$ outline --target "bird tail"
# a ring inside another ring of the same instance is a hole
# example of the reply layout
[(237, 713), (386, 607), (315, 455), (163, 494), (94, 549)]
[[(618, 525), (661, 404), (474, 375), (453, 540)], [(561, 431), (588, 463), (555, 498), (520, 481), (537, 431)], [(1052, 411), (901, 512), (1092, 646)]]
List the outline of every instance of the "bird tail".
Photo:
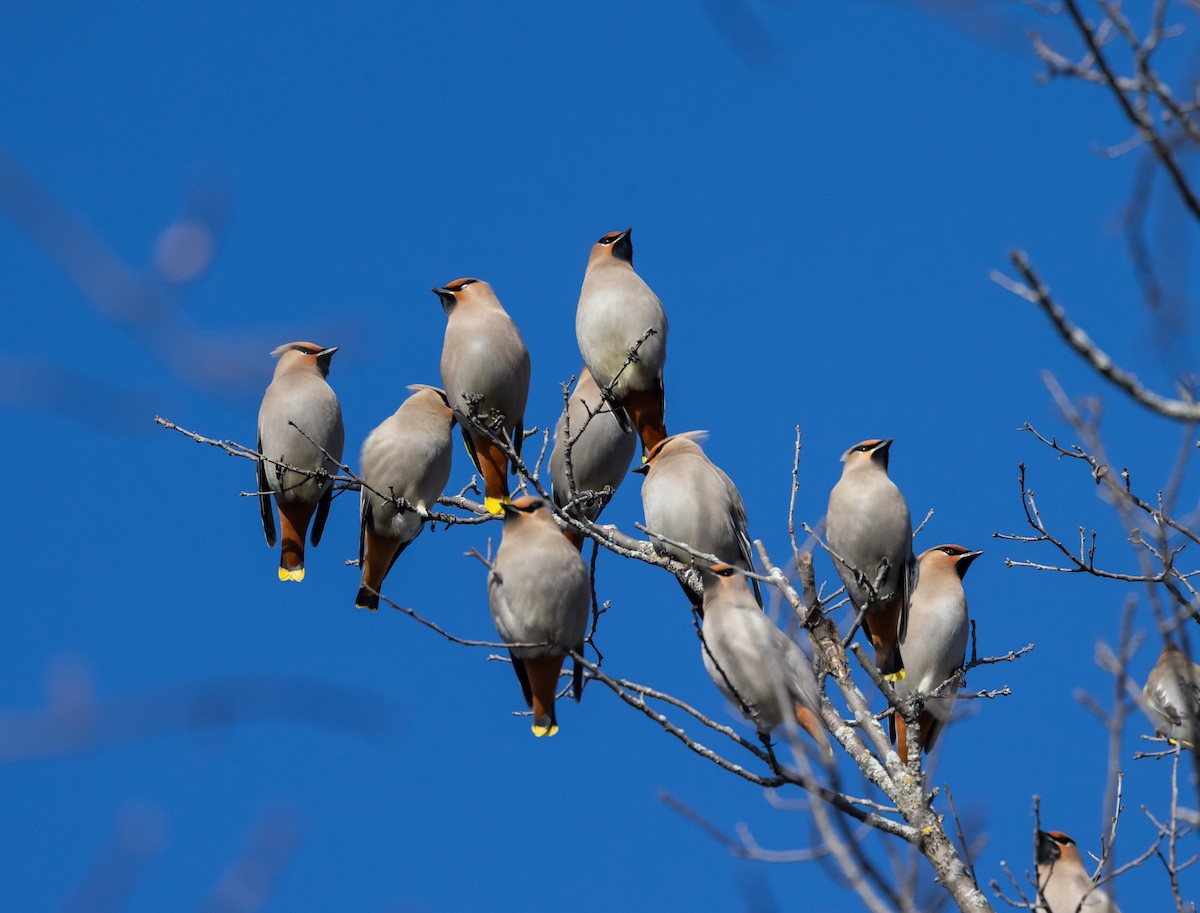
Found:
[(530, 687), (533, 715), (532, 732), (538, 737), (555, 735), (558, 731), (555, 710), (555, 700), (559, 678), (564, 660), (564, 656), (545, 655), (538, 657), (528, 657), (523, 660)]
[(497, 514), (501, 513), (501, 505), (509, 501), (508, 478), (508, 464), (507, 457), (500, 445), (489, 439), (483, 438), (473, 440), (476, 463), (484, 482), (485, 490), (485, 505), (490, 513)]
[(356, 600), (356, 607), (378, 610), (379, 602), (378, 592), (382, 589), (383, 583), (398, 554), (396, 541), (365, 530), (363, 536), (361, 585)]
[(304, 564), (304, 543), (306, 530), (312, 514), (313, 505), (297, 502), (279, 506), (280, 536), (282, 543), (278, 578), (282, 581), (302, 581), (305, 575)]
[(899, 646), (899, 632), (903, 611), (903, 599), (898, 596), (891, 600), (880, 603), (864, 614), (863, 626), (874, 648), (876, 664), (881, 675), (888, 681), (902, 680), (905, 676), (904, 665)]
[(650, 390), (629, 391), (623, 398), (622, 405), (632, 421), (642, 441), (644, 452), (648, 453), (653, 447), (668, 436), (664, 421), (665, 399), (663, 386), (660, 380), (656, 387)]
[[(899, 712), (895, 712), (890, 718), (890, 733), (902, 763), (908, 764), (908, 725)], [(927, 711), (923, 711), (918, 715), (919, 735), (917, 744), (918, 754), (922, 751), (928, 752), (932, 747), (938, 726), (938, 722), (934, 716)]]
[(794, 703), (795, 717), (798, 725), (813, 738), (827, 759), (833, 758), (833, 750), (819, 716), (812, 710), (798, 701)]

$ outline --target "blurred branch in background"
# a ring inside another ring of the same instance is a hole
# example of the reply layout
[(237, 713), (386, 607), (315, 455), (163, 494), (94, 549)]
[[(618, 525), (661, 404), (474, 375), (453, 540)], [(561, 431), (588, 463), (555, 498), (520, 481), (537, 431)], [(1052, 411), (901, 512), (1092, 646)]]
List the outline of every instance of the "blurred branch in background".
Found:
[(384, 697), (315, 681), (246, 677), (152, 690), (126, 697), (97, 699), (89, 670), (78, 659), (62, 659), (50, 670), (47, 708), (0, 712), (0, 764), (89, 752), (180, 731), (220, 730), (244, 723), (284, 722), (340, 731), (367, 739), (381, 738), (395, 731), (396, 708)]

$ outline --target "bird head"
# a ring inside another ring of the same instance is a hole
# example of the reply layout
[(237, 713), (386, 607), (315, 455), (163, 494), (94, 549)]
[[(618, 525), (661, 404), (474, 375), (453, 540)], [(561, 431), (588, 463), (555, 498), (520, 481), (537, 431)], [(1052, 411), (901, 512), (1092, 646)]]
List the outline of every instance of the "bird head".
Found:
[(869, 439), (856, 444), (843, 454), (841, 460), (845, 465), (844, 472), (866, 466), (873, 465), (881, 468), (886, 472), (888, 468), (888, 453), (894, 439)]
[(501, 503), (505, 524), (512, 522), (524, 522), (537, 515), (539, 511), (546, 511), (548, 518), (549, 513), (544, 500), (539, 497), (526, 495), (518, 498), (509, 503)]
[(492, 288), (487, 283), (475, 278), (460, 278), (442, 287), (435, 287), (431, 289), (438, 297), (443, 308), (448, 316), (458, 304), (486, 300)]
[(691, 448), (700, 449), (699, 444), (708, 437), (708, 432), (704, 430), (677, 433), (660, 441), (645, 455), (642, 465), (635, 468), (631, 471), (640, 474), (648, 473), (657, 460), (668, 454), (682, 449)]
[(310, 342), (294, 342), (280, 346), (271, 352), (272, 357), (278, 359), (279, 363), (276, 368), (276, 374), (300, 367), (316, 367), (324, 378), (328, 376), (332, 356), (339, 347), (323, 347)]
[(632, 226), (621, 232), (610, 232), (604, 235), (594, 244), (589, 259), (589, 267), (598, 261), (611, 258), (612, 259), (624, 261), (632, 266), (633, 252), (631, 238)]
[(1082, 865), (1080, 854), (1074, 840), (1064, 833), (1056, 831), (1047, 832), (1039, 830), (1037, 836), (1036, 860), (1039, 865), (1053, 864), (1062, 859), (1068, 861), (1074, 861)]
[(929, 549), (921, 555), (919, 559), (923, 569), (927, 567), (955, 573), (961, 580), (965, 575), (966, 571), (974, 560), (983, 554), (982, 550), (970, 551), (960, 545), (946, 544)]

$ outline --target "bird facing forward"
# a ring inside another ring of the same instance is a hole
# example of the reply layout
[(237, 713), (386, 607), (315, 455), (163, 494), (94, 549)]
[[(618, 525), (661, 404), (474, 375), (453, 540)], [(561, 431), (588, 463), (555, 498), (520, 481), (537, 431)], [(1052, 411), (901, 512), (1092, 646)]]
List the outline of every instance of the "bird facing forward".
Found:
[(1105, 892), (1094, 884), (1084, 868), (1079, 849), (1072, 838), (1059, 831), (1039, 831), (1037, 833), (1036, 862), (1038, 889), (1047, 906), (1047, 913), (1121, 913)]
[[(919, 557), (919, 579), (910, 601), (907, 629), (900, 645), (904, 661), (905, 677), (894, 684), (898, 697), (907, 698), (918, 692), (929, 693), (945, 683), (964, 665), (970, 625), (963, 579), (968, 568), (983, 551), (969, 551), (961, 546), (948, 544), (929, 549)], [(962, 684), (959, 676), (940, 695), (929, 698), (919, 716), (919, 748), (928, 753), (953, 709), (956, 694)], [(893, 738), (902, 762), (908, 762), (907, 724), (898, 712), (890, 718)]]

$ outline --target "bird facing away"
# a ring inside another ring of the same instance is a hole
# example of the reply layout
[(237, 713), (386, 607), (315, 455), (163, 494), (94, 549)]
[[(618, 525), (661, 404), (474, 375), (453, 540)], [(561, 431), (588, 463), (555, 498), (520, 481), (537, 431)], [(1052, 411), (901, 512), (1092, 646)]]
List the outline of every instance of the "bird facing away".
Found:
[(743, 575), (729, 565), (717, 564), (702, 570), (704, 589), (703, 601), (702, 656), (705, 667), (717, 688), (763, 733), (769, 733), (785, 720), (794, 721), (815, 740), (828, 758), (833, 753), (821, 721), (819, 687), (809, 660), (797, 645), (763, 613)]
[(1084, 867), (1079, 850), (1073, 839), (1059, 831), (1039, 831), (1037, 835), (1036, 865), (1039, 893), (1047, 906), (1047, 913), (1121, 913), (1103, 890), (1095, 886)]
[[(596, 497), (575, 503), (570, 509), (574, 516), (593, 521), (597, 519), (609, 499), (598, 494), (609, 487), (614, 493), (628, 472), (636, 447), (637, 437), (630, 427), (623, 427), (616, 414), (622, 407), (604, 401), (592, 375), (585, 366), (580, 370), (579, 379), (556, 428), (554, 445), (549, 462), (552, 484), (552, 496), (556, 506), (564, 508), (575, 498), (588, 492), (596, 493)], [(582, 548), (584, 535), (564, 527), (564, 533), (578, 548)], [(571, 475), (567, 473), (567, 446), (569, 440)]]
[[(668, 436), (650, 450), (644, 463), (633, 471), (645, 475), (642, 494), (646, 526), (651, 531), (689, 546), (695, 551), (716, 557), (718, 561), (745, 571), (753, 570), (745, 507), (739, 492), (729, 476), (708, 459), (699, 442), (706, 438), (708, 432), (694, 431)], [(654, 549), (688, 565), (696, 560), (686, 551), (655, 538)], [(757, 582), (753, 582), (755, 600), (762, 605)]]
[[(273, 494), (278, 511), (282, 544), (278, 576), (281, 581), (304, 579), (304, 538), (312, 520), (311, 544), (318, 545), (327, 519), (332, 496), (332, 479), (340, 465), (344, 443), (344, 429), (339, 401), (326, 380), (336, 346), (327, 348), (309, 342), (294, 342), (279, 347), (270, 354), (278, 360), (272, 381), (263, 396), (258, 419), (258, 450), (267, 460), (257, 460), (257, 479), (262, 522), (268, 546), (276, 545), (276, 530), (270, 503)], [(311, 474), (320, 472), (328, 473), (323, 479)], [(293, 468), (285, 470), (279, 463)]]
[[(525, 495), (502, 507), (504, 518), (502, 537), (488, 581), (489, 606), (499, 636), (506, 643), (527, 704), (533, 711), (532, 730), (535, 736), (553, 736), (558, 730), (554, 705), (559, 677), (567, 651), (582, 652), (590, 608), (590, 584), (587, 563), (560, 531), (543, 499)], [(578, 702), (582, 691), (581, 668), (576, 665), (573, 695)]]
[(1168, 642), (1164, 647), (1155, 666), (1150, 673), (1143, 690), (1143, 695), (1156, 731), (1174, 744), (1178, 742), (1188, 749), (1195, 749), (1198, 743), (1197, 722), (1200, 717), (1200, 666), (1193, 662), (1173, 642)]
[(905, 677), (899, 642), (903, 639), (911, 592), (916, 584), (917, 564), (912, 552), (912, 532), (909, 508), (902, 494), (888, 476), (888, 455), (892, 440), (871, 439), (857, 444), (844, 453), (842, 476), (830, 493), (827, 517), (827, 537), (837, 571), (856, 610), (863, 613), (863, 626), (874, 647), (876, 664), (884, 678), (895, 681)]
[[(355, 606), (376, 610), (383, 581), (402, 552), (421, 532), (430, 508), (444, 489), (451, 471), (454, 417), (441, 389), (416, 383), (407, 388), (413, 393), (397, 410), (370, 433), (363, 445), (361, 457), (360, 537), (359, 554), (362, 576)], [(388, 497), (407, 501), (414, 509), (402, 509)]]
[(485, 484), (485, 505), (490, 513), (500, 514), (502, 503), (509, 501), (508, 460), (503, 448), (466, 418), (474, 413), (481, 424), (492, 428), (492, 412), (498, 413), (501, 427), (519, 456), (523, 438), (523, 417), (530, 384), (530, 358), (521, 334), (487, 283), (468, 277), (431, 290), (438, 296), (448, 318), (441, 358), (441, 375), (448, 402), (458, 418), (466, 447)]
[[(600, 388), (611, 388), (613, 398), (623, 406), (642, 440), (644, 454), (667, 436), (664, 422), (665, 400), (663, 374), (666, 357), (668, 322), (660, 300), (633, 269), (632, 227), (624, 231), (605, 234), (596, 242), (591, 251), (577, 307), (576, 334), (582, 357)], [(639, 345), (635, 357), (629, 352), (650, 329), (654, 332)]]
[[(894, 685), (897, 695), (905, 699), (918, 692), (929, 693), (947, 681), (952, 674), (963, 667), (969, 635), (969, 618), (963, 579), (968, 568), (983, 551), (969, 551), (961, 546), (948, 544), (929, 549), (919, 557), (919, 579), (910, 601), (907, 629), (900, 645), (904, 661), (905, 677)], [(918, 718), (920, 730), (919, 745), (927, 753), (932, 747), (944, 723), (950, 716), (961, 681), (959, 677), (938, 696), (929, 698)], [(898, 712), (891, 716), (892, 735), (902, 762), (908, 762), (907, 724)]]

